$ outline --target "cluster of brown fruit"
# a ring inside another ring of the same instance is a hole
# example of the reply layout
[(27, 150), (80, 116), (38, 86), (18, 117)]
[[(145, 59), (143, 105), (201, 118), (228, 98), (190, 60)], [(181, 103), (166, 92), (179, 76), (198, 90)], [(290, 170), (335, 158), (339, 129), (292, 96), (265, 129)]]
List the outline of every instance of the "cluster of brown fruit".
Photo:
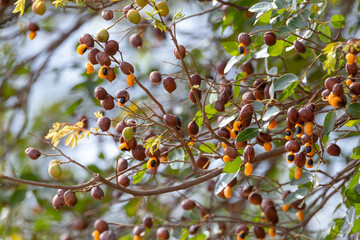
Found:
[[(314, 124), (314, 117), (315, 105), (311, 103), (302, 108), (298, 111), (296, 108), (292, 107), (288, 109), (286, 122), (288, 127), (285, 131), (285, 138), (287, 141), (285, 145), (285, 149), (288, 153), (286, 156), (287, 161), (290, 163), (294, 162), (296, 166), (294, 175), (295, 179), (301, 178), (302, 174), (302, 168), (306, 165), (307, 168), (312, 168), (314, 163), (312, 158), (315, 152), (315, 144), (318, 140), (318, 136), (313, 132)], [(293, 128), (295, 131), (295, 135), (298, 139), (293, 139)], [(301, 145), (305, 145), (301, 152)]]

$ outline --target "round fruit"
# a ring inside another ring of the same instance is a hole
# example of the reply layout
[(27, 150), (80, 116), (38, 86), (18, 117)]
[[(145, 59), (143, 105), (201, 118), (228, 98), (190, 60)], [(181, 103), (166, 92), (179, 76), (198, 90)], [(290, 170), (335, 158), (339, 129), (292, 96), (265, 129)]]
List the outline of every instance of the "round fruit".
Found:
[(45, 2), (41, 2), (43, 1), (39, 2), (34, 2), (32, 5), (32, 10), (35, 14), (40, 15), (41, 15), (45, 14), (46, 10)]
[(252, 192), (254, 188), (254, 187), (250, 185), (248, 186), (244, 186), (246, 187), (239, 188), (240, 194), (243, 198), (248, 199), (248, 197)]
[(136, 4), (140, 7), (142, 8), (146, 6), (147, 4), (147, 0), (136, 0)]
[[(102, 66), (110, 66), (111, 64), (111, 60), (108, 54), (104, 52), (98, 52), (96, 55), (96, 59), (98, 63)], [(106, 75), (105, 73), (104, 75)]]
[(199, 168), (203, 169), (207, 169), (210, 163), (210, 162), (209, 158), (202, 156), (200, 156), (196, 159), (196, 163)]
[(136, 9), (132, 9), (130, 10), (129, 10), (127, 14), (127, 18), (131, 23), (135, 24), (139, 24), (141, 21), (141, 17), (139, 13)]
[(189, 233), (193, 235), (195, 235), (198, 231), (200, 227), (200, 225), (198, 224), (194, 225), (191, 225), (189, 228)]
[(240, 69), (248, 75), (250, 75), (254, 73), (254, 69), (250, 61), (249, 61), (245, 63), (240, 66)]
[(164, 89), (171, 94), (172, 92), (176, 90), (177, 86), (175, 81), (174, 78), (170, 77), (166, 77), (165, 79), (164, 77), (163, 83)]
[(304, 44), (301, 42), (297, 40), (296, 39), (293, 44), (296, 51), (303, 54), (304, 53), (306, 52), (306, 48)]
[(165, 2), (160, 1), (160, 3), (159, 1), (156, 5), (156, 7), (159, 12), (159, 13), (162, 17), (166, 17), (169, 13), (169, 9)]
[(128, 187), (130, 183), (130, 180), (127, 175), (123, 174), (119, 176), (117, 180), (117, 181), (119, 184), (120, 185), (123, 187)]
[(160, 84), (162, 80), (161, 73), (157, 71), (154, 71), (150, 73), (149, 78), (150, 82), (156, 85), (159, 85)]
[(64, 200), (66, 205), (72, 208), (73, 207), (75, 206), (77, 202), (77, 198), (75, 194), (72, 190), (67, 190), (64, 194)]
[(214, 106), (213, 104), (215, 110), (219, 112), (224, 112), (225, 110), (225, 106), (223, 102), (219, 100), (218, 100), (214, 102)]
[(53, 206), (56, 210), (60, 210), (64, 205), (64, 204), (58, 196), (59, 195), (55, 195), (52, 200), (52, 204)]
[(243, 153), (244, 159), (247, 162), (252, 162), (255, 157), (255, 153), (254, 149), (252, 145), (248, 145), (248, 147), (247, 145)]
[(300, 168), (301, 168), (305, 165), (306, 161), (306, 156), (304, 152), (300, 152), (296, 154), (295, 157), (295, 165)]
[(196, 74), (192, 74), (190, 77), (190, 80), (191, 86), (198, 85), (200, 86), (202, 81), (202, 79), (200, 75)]
[(131, 127), (125, 127), (122, 132), (122, 135), (127, 142), (129, 142), (132, 138), (133, 140), (134, 135), (133, 128)]
[(109, 34), (107, 30), (105, 29), (101, 29), (97, 31), (96, 36), (97, 40), (100, 42), (106, 42), (109, 38)]
[(177, 120), (175, 116), (171, 114), (166, 114), (163, 116), (163, 120), (166, 125), (172, 128), (175, 128), (177, 125)]
[(121, 172), (127, 169), (128, 167), (128, 161), (125, 159), (122, 158), (118, 160), (117, 165), (117, 172)]
[(158, 239), (165, 240), (169, 239), (170, 235), (168, 230), (164, 227), (162, 227), (158, 229), (156, 233), (158, 238)]
[(358, 95), (360, 94), (360, 83), (358, 82), (354, 82), (349, 85), (349, 90), (350, 88), (351, 93)]
[(251, 37), (248, 33), (242, 32), (244, 33), (240, 33), (238, 36), (238, 41), (239, 43), (243, 43), (245, 46), (246, 47), (250, 46), (251, 42)]
[(77, 218), (77, 220), (76, 218), (72, 224), (72, 227), (77, 230), (80, 231), (81, 231), (87, 228), (88, 223), (82, 218)]
[(112, 19), (113, 19), (113, 11), (111, 10), (103, 10), (102, 13), (102, 17), (103, 19), (108, 21)]
[(105, 221), (101, 219), (97, 219), (94, 224), (94, 229), (98, 231), (100, 233), (104, 232), (104, 231), (108, 230), (108, 223)]
[(114, 231), (112, 230), (108, 230), (104, 231), (102, 234), (101, 232), (100, 239), (101, 240), (115, 240), (116, 237)]
[(97, 124), (99, 126), (100, 130), (104, 131), (108, 131), (111, 125), (111, 121), (108, 117), (104, 116), (102, 116), (98, 119)]
[(188, 131), (191, 135), (195, 135), (194, 136), (198, 134), (199, 130), (199, 128), (196, 122), (197, 121), (191, 121), (188, 125)]
[(103, 100), (100, 100), (100, 103), (102, 107), (106, 110), (110, 110), (114, 108), (115, 107), (113, 98), (109, 95)]
[(133, 235), (138, 236), (144, 236), (146, 232), (146, 229), (142, 226), (140, 225), (138, 225), (134, 227), (132, 233), (133, 231)]
[(146, 156), (145, 152), (145, 148), (142, 146), (144, 145), (138, 144), (131, 152), (134, 159), (141, 161), (145, 160)]
[(265, 238), (266, 237), (266, 233), (264, 229), (262, 228), (264, 227), (258, 226), (254, 226), (253, 229), (254, 234), (256, 238), (261, 239)]
[(53, 161), (55, 160), (51, 161), (48, 167), (48, 172), (51, 177), (55, 179), (57, 179), (61, 177), (62, 171), (61, 167), (60, 166), (59, 160), (57, 160)]
[(131, 36), (130, 34), (129, 40), (130, 44), (135, 48), (141, 48), (143, 44), (143, 40), (141, 36), (138, 34), (132, 34)]
[(38, 159), (41, 155), (41, 154), (37, 149), (30, 147), (31, 148), (27, 148), (25, 151), (25, 153), (30, 159), (34, 160)]
[(216, 66), (216, 70), (219, 74), (223, 75), (225, 74), (224, 71), (227, 64), (226, 62), (218, 62)]
[(262, 199), (261, 195), (255, 192), (252, 192), (248, 197), (249, 202), (252, 204), (257, 205), (261, 205)]
[(273, 32), (269, 31), (270, 32), (266, 32), (263, 37), (263, 40), (266, 45), (271, 46), (275, 45), (276, 43), (276, 36)]
[(91, 190), (91, 195), (94, 199), (101, 200), (103, 199), (104, 195), (104, 193), (102, 189), (98, 186), (94, 187)]
[(358, 72), (358, 68), (356, 63), (352, 63), (354, 64), (346, 64), (346, 71), (349, 75), (356, 76)]
[(184, 46), (183, 45), (179, 45), (180, 55), (179, 52), (176, 47), (174, 50), (174, 54), (176, 58), (176, 59), (180, 59), (185, 57), (186, 53), (186, 50)]
[(182, 201), (181, 206), (184, 210), (190, 210), (194, 208), (195, 208), (196, 204), (193, 200), (187, 199), (186, 199)]
[(150, 217), (146, 217), (143, 219), (143, 223), (146, 228), (152, 228), (153, 224), (152, 218)]
[(110, 40), (106, 42), (105, 45), (104, 49), (105, 53), (111, 56), (115, 55), (118, 51), (119, 49), (119, 45), (117, 41), (113, 40)]
[(314, 118), (314, 115), (312, 111), (306, 108), (301, 108), (298, 112), (298, 114), (301, 119), (302, 120), (306, 122), (313, 122)]
[(340, 147), (337, 144), (333, 143), (328, 145), (327, 144), (326, 151), (327, 153), (332, 156), (338, 156), (340, 155), (341, 151)]

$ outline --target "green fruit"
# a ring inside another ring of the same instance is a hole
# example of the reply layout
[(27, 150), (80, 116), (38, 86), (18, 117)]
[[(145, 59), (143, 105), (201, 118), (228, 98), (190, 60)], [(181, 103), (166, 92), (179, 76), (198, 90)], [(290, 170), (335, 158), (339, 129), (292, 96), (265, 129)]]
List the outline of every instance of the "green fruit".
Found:
[(141, 7), (143, 8), (144, 7), (147, 5), (147, 1), (145, 0), (136, 0), (136, 4)]
[(46, 7), (44, 2), (34, 2), (32, 5), (32, 11), (36, 14), (41, 15), (45, 14), (46, 10)]
[(101, 29), (97, 31), (96, 36), (97, 40), (100, 42), (106, 42), (109, 38), (109, 34), (107, 30), (105, 29)]
[(156, 5), (157, 10), (158, 8), (159, 13), (162, 17), (166, 17), (169, 13), (169, 9), (165, 2), (158, 2)]
[(60, 166), (59, 160), (53, 160), (49, 163), (48, 172), (49, 174), (52, 178), (57, 179), (61, 177), (62, 171), (62, 170)]
[(141, 17), (139, 13), (136, 9), (131, 9), (133, 10), (128, 11), (127, 16), (127, 18), (131, 23), (136, 24), (140, 23), (141, 19)]
[(125, 127), (122, 132), (122, 135), (127, 142), (128, 142), (133, 139), (134, 135), (133, 128), (131, 127)]

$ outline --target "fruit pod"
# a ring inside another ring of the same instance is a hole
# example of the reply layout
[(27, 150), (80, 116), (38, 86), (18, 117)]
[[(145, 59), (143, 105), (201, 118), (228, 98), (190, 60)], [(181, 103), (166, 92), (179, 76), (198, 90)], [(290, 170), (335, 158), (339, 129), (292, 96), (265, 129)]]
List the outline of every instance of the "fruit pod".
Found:
[(175, 81), (174, 78), (170, 77), (166, 77), (163, 81), (163, 86), (166, 91), (170, 94), (174, 91), (176, 90), (177, 86)]
[(341, 83), (341, 79), (338, 77), (330, 77), (326, 79), (324, 85), (325, 83), (325, 86), (327, 89), (328, 90), (331, 92), (332, 92), (333, 86), (337, 83)]
[(299, 152), (300, 148), (300, 144), (297, 141), (293, 140), (289, 140), (291, 141), (287, 141), (285, 145), (285, 150), (288, 152), (292, 152), (296, 153)]
[(158, 238), (158, 239), (162, 240), (166, 240), (169, 239), (170, 235), (168, 230), (164, 227), (160, 227), (159, 230), (158, 228), (156, 233)]
[(252, 105), (251, 104), (248, 104), (244, 105), (241, 109), (241, 110), (238, 118), (240, 122), (242, 119), (243, 121), (249, 119), (251, 119), (252, 115), (253, 115), (254, 109)]
[(240, 194), (244, 199), (248, 199), (248, 197), (252, 192), (254, 188), (252, 185), (248, 185), (250, 186), (241, 187), (243, 186), (239, 187), (239, 190), (238, 190)]
[(199, 156), (196, 160), (197, 167), (202, 169), (206, 169), (208, 168), (210, 163), (210, 159), (204, 156)]
[[(287, 113), (287, 117), (289, 120), (290, 121), (295, 124), (298, 121), (299, 115), (298, 111), (293, 107), (292, 107), (288, 109)], [(290, 126), (289, 128), (291, 128)]]
[(106, 231), (107, 229), (108, 231), (109, 226), (108, 228), (108, 223), (102, 219), (97, 219), (94, 224), (94, 229), (100, 233), (101, 235), (101, 233)]
[(245, 233), (246, 236), (249, 232), (249, 228), (244, 224), (241, 224), (237, 226), (235, 230), (235, 234), (238, 234), (242, 232)]
[(349, 75), (356, 76), (358, 72), (358, 68), (356, 63), (351, 63), (353, 64), (346, 64), (346, 71)]
[(295, 40), (293, 44), (296, 51), (302, 54), (306, 52), (306, 49), (305, 45), (301, 42), (297, 40)]
[(253, 146), (249, 145), (248, 144), (244, 150), (243, 155), (244, 159), (246, 162), (250, 162), (251, 163), (255, 157), (255, 152)]
[(118, 103), (120, 107), (124, 105), (125, 103), (129, 101), (130, 97), (129, 93), (124, 89), (120, 89), (122, 90), (118, 90), (115, 94), (115, 97), (118, 101)]
[(262, 199), (261, 195), (255, 192), (252, 192), (248, 197), (249, 202), (254, 205), (261, 205), (262, 201)]
[(37, 149), (30, 147), (31, 148), (27, 148), (25, 151), (25, 153), (30, 159), (34, 160), (38, 159), (41, 155), (41, 154)]
[(253, 229), (254, 234), (257, 239), (262, 239), (266, 237), (266, 233), (264, 229), (262, 228), (264, 227), (258, 226), (254, 226)]
[(326, 151), (327, 153), (332, 156), (338, 156), (340, 155), (341, 151), (340, 147), (337, 144), (333, 143), (328, 145), (327, 144)]
[(187, 199), (186, 199), (182, 201), (181, 206), (184, 210), (190, 210), (194, 208), (195, 208), (196, 204), (193, 200)]
[(277, 40), (276, 36), (273, 32), (269, 31), (265, 33), (263, 37), (263, 40), (266, 45), (271, 46), (275, 45)]
[(269, 206), (275, 206), (274, 202), (270, 199), (263, 199), (260, 205), (261, 209), (263, 210), (267, 208)]
[(240, 66), (240, 69), (244, 72), (245, 72), (247, 76), (248, 76), (254, 73), (254, 69), (250, 61), (249, 61), (245, 63)]
[(77, 204), (77, 198), (75, 194), (72, 190), (67, 190), (64, 194), (64, 200), (66, 205), (72, 208), (73, 207)]
[(129, 63), (124, 61), (119, 63), (121, 64), (119, 65), (120, 69), (125, 75), (129, 75), (134, 73), (134, 67)]
[(195, 89), (191, 89), (189, 93), (189, 98), (193, 104), (196, 104), (196, 97), (195, 97), (196, 95), (198, 99), (201, 100), (201, 96), (202, 94), (201, 90), (197, 89), (193, 88)]
[(199, 128), (196, 122), (197, 121), (191, 121), (188, 125), (188, 130), (189, 134), (194, 135), (194, 136), (198, 134), (199, 130)]
[(295, 157), (295, 165), (300, 168), (301, 168), (305, 165), (306, 161), (306, 156), (304, 152), (300, 152), (296, 154)]
[(122, 186), (123, 187), (128, 187), (130, 184), (130, 180), (127, 175), (123, 174), (119, 176), (118, 176), (117, 180), (118, 184)]
[(264, 144), (272, 141), (272, 137), (269, 134), (265, 133), (259, 133), (256, 137), (256, 141), (259, 145), (264, 146)]
[(253, 92), (245, 92), (242, 96), (242, 100), (244, 104), (249, 104), (255, 101), (256, 101), (256, 99), (254, 95), (253, 96)]
[(250, 46), (251, 42), (251, 37), (248, 33), (242, 32), (244, 33), (240, 33), (238, 36), (238, 41), (239, 43), (243, 43), (245, 47), (246, 47)]
[(314, 115), (312, 111), (306, 108), (301, 108), (298, 112), (298, 114), (301, 120), (303, 120), (305, 122), (313, 122), (314, 118)]
[(163, 120), (165, 124), (169, 127), (174, 128), (177, 126), (177, 120), (175, 116), (171, 114), (166, 114), (163, 116)]
[(79, 44), (84, 44), (89, 48), (95, 47), (94, 46), (94, 41), (93, 37), (89, 34), (88, 33), (84, 33), (80, 38), (79, 42), (81, 43)]
[(91, 190), (91, 195), (94, 199), (101, 200), (103, 199), (104, 195), (104, 193), (102, 189), (98, 186), (94, 187)]
[(176, 59), (180, 59), (185, 57), (186, 53), (186, 50), (184, 46), (182, 45), (178, 45), (180, 52), (180, 54), (176, 47), (174, 50), (174, 55)]

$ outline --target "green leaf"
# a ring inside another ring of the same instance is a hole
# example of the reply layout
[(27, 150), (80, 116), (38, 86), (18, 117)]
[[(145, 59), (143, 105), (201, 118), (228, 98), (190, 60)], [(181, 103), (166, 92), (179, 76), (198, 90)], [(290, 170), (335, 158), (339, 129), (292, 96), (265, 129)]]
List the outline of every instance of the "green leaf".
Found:
[(262, 25), (266, 25), (270, 23), (271, 13), (272, 15), (272, 11), (271, 9), (269, 10), (263, 14), (255, 21), (254, 26), (255, 24)]
[(10, 200), (10, 204), (13, 208), (14, 207), (18, 204), (22, 202), (25, 198), (26, 194), (27, 191), (24, 189), (18, 189), (20, 188), (16, 189), (12, 195), (11, 194)]
[(66, 109), (65, 113), (66, 115), (70, 115), (74, 114), (74, 113), (76, 109), (83, 101), (82, 97), (81, 99), (79, 99), (73, 103)]
[(262, 2), (258, 3), (249, 8), (248, 11), (253, 12), (265, 12), (271, 9), (272, 9), (272, 4), (267, 2)]
[(299, 189), (295, 190), (297, 191), (292, 192), (285, 198), (284, 203), (285, 205), (290, 204), (300, 199), (306, 198), (305, 197), (308, 193), (308, 189), (306, 188), (301, 188)]
[(224, 72), (225, 74), (230, 71), (231, 68), (243, 58), (243, 57), (242, 53), (241, 55), (235, 56), (232, 57), (228, 62), (224, 70)]
[(345, 191), (345, 195), (347, 199), (351, 202), (356, 203), (360, 203), (360, 196), (355, 189), (348, 189), (346, 190)]
[(137, 214), (139, 209), (141, 206), (141, 198), (137, 197), (132, 199), (125, 205), (125, 211), (127, 215), (127, 216), (131, 217), (136, 215)]
[(127, 236), (124, 236), (117, 240), (131, 240), (134, 238), (130, 235), (125, 235)]
[[(318, 26), (318, 31), (319, 31), (326, 35), (327, 36), (331, 37), (331, 33), (330, 28), (327, 24), (322, 24)], [(324, 43), (330, 42), (330, 39), (320, 34), (318, 34), (319, 39), (324, 42), (326, 42)]]
[(290, 96), (294, 94), (294, 91), (297, 86), (299, 83), (297, 80), (296, 82), (292, 82), (281, 94), (278, 99), (278, 101), (282, 101), (286, 99)]
[(145, 164), (142, 165), (142, 169), (140, 171), (136, 172), (133, 178), (133, 184), (135, 184), (139, 183), (142, 179), (146, 172), (147, 166), (146, 162)]
[(216, 148), (214, 144), (210, 143), (207, 143), (202, 145), (198, 148), (203, 152), (208, 153), (212, 153), (214, 152)]
[(346, 111), (347, 111), (347, 113), (351, 115), (351, 116), (356, 118), (360, 118), (360, 103), (354, 103), (350, 104)]
[(350, 232), (354, 224), (355, 218), (355, 208), (353, 206), (349, 206), (351, 207), (347, 210), (345, 217), (344, 217), (342, 225), (340, 229), (340, 236), (342, 237), (347, 236)]
[(360, 124), (360, 119), (358, 120), (350, 120), (344, 125), (348, 127), (352, 127), (356, 125)]
[(215, 194), (217, 194), (221, 192), (238, 174), (240, 170), (240, 168), (237, 172), (233, 173), (223, 173), (221, 174), (218, 182), (216, 183), (215, 188)]
[(259, 132), (259, 129), (255, 128), (249, 128), (247, 129), (246, 129), (238, 134), (236, 141), (239, 142), (245, 141), (253, 138), (257, 136)]
[(280, 91), (285, 89), (292, 83), (298, 81), (298, 77), (294, 74), (290, 73), (283, 75), (276, 80), (274, 86), (274, 91)]
[(351, 156), (352, 159), (360, 159), (360, 146), (353, 148), (353, 154)]
[(349, 183), (346, 188), (348, 189), (352, 189), (353, 188), (357, 185), (358, 185), (360, 176), (360, 171), (357, 170), (357, 171), (352, 177), (349, 182)]
[(242, 163), (242, 161), (240, 157), (237, 157), (234, 161), (225, 163), (224, 170), (223, 168), (223, 173), (233, 173), (238, 172)]
[(346, 22), (344, 16), (343, 16), (340, 14), (336, 15), (333, 15), (331, 21), (332, 19), (332, 24), (334, 28), (344, 28), (346, 24)]
[[(205, 106), (204, 111), (206, 115), (209, 119), (213, 117), (217, 112), (215, 108), (214, 109), (213, 104), (210, 104)], [(196, 120), (197, 125), (200, 126), (203, 124), (203, 118), (202, 111), (200, 110), (198, 110), (195, 115), (193, 119), (195, 122)]]
[(310, 181), (312, 181), (313, 177), (313, 175), (311, 173), (307, 172), (303, 172), (302, 177), (300, 179), (296, 179), (294, 178), (290, 181), (290, 185), (301, 185), (305, 184)]
[(88, 169), (96, 173), (100, 173), (101, 171), (96, 165), (92, 164), (88, 166)]
[(239, 45), (238, 42), (233, 41), (231, 42), (222, 42), (222, 45), (227, 53), (232, 56), (236, 56), (240, 55), (240, 54), (238, 50)]
[(186, 240), (189, 235), (189, 230), (187, 228), (183, 228), (181, 234), (181, 238), (178, 240)]
[(206, 239), (206, 235), (202, 233), (197, 235), (196, 236), (189, 239), (190, 240), (205, 240)]
[(281, 40), (277, 40), (279, 41), (276, 41), (276, 44), (267, 48), (267, 51), (269, 55), (274, 57), (277, 56), (281, 55), (281, 54), (283, 51), (285, 47), (285, 42)]
[(335, 111), (331, 111), (329, 112), (328, 112), (325, 118), (324, 123), (323, 129), (324, 133), (324, 135), (328, 135), (333, 129), (335, 125), (336, 121), (336, 115)]
[(351, 230), (350, 234), (352, 234), (356, 233), (360, 231), (360, 219), (355, 219), (353, 226)]

